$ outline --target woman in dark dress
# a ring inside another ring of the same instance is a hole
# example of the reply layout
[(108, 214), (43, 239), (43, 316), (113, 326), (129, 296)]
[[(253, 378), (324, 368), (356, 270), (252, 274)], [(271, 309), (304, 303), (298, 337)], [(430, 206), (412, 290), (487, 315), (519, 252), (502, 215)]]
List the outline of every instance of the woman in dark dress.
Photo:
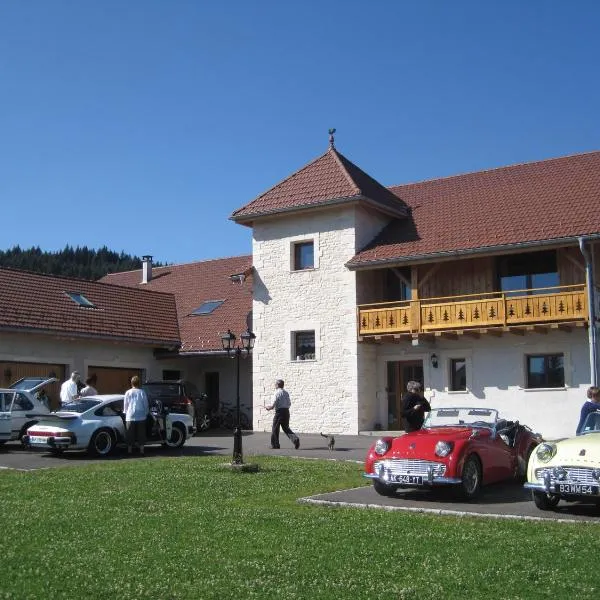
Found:
[(429, 412), (432, 408), (421, 392), (421, 384), (416, 381), (409, 381), (407, 384), (407, 392), (403, 399), (402, 414), (404, 426), (406, 432), (416, 431), (422, 428), (425, 417), (425, 412)]

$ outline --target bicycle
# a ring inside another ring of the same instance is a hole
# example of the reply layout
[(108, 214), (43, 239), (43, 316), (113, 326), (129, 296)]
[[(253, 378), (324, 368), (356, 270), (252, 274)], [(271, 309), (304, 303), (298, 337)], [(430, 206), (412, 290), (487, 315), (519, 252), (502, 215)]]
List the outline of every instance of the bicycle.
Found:
[[(234, 429), (237, 423), (237, 408), (220, 402), (219, 408), (219, 412), (211, 416), (211, 422), (224, 429)], [(240, 405), (240, 425), (242, 430), (247, 430), (252, 428), (251, 422), (244, 409), (248, 406), (242, 403)]]

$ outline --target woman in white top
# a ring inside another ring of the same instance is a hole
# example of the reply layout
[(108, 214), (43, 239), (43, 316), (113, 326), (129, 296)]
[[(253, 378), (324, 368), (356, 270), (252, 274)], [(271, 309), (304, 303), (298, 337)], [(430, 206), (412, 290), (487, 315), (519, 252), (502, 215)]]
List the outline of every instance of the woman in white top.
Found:
[(125, 393), (123, 407), (123, 411), (125, 415), (128, 452), (131, 455), (134, 442), (138, 445), (140, 450), (140, 454), (144, 455), (144, 446), (146, 438), (146, 419), (149, 412), (149, 405), (146, 393), (143, 389), (140, 389), (140, 380), (138, 376), (134, 376), (131, 380), (132, 388)]

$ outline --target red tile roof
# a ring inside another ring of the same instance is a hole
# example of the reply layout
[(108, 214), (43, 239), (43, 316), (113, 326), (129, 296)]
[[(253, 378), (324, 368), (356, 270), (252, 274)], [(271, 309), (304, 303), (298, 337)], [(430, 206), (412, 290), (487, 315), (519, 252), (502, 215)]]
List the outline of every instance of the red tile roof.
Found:
[[(164, 347), (179, 346), (180, 340), (173, 295), (114, 286), (98, 282), (60, 277), (10, 269), (0, 268), (0, 330), (10, 330), (51, 333), (84, 338), (99, 338)], [(67, 291), (82, 294), (97, 308), (85, 308), (80, 306), (68, 296)]]
[(411, 208), (412, 218), (392, 221), (370, 244), (349, 261), (348, 266), (352, 267), (432, 256), (441, 253), (452, 253), (478, 250), (527, 242), (535, 243), (590, 234), (600, 234), (600, 153), (599, 151), (404, 185), (389, 188)]
[(341, 154), (332, 145), (325, 153), (254, 200), (233, 213), (230, 218), (238, 223), (249, 224), (257, 218), (275, 214), (325, 205), (356, 201), (362, 202), (394, 216), (401, 217), (407, 214), (406, 207), (397, 197)]
[[(175, 299), (182, 343), (181, 353), (207, 353), (222, 350), (222, 346), (220, 336), (229, 329), (238, 336), (248, 328), (247, 318), (252, 309), (252, 283), (249, 279), (242, 283), (232, 283), (229, 275), (249, 273), (252, 265), (252, 256), (235, 257), (153, 268), (151, 281), (146, 284), (141, 284), (142, 270), (106, 275), (101, 281), (108, 283), (173, 293)], [(224, 300), (223, 304), (207, 315), (191, 315), (192, 311), (200, 307), (205, 301)]]

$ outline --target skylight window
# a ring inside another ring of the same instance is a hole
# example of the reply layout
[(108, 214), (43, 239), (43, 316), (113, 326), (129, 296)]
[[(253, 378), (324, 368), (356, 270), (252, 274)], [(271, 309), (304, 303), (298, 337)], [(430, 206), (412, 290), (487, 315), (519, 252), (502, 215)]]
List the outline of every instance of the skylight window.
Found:
[(97, 307), (80, 292), (66, 292), (67, 295), (76, 303), (80, 306), (87, 308), (95, 308)]
[(223, 304), (224, 300), (215, 300), (213, 301), (206, 301), (201, 304), (201, 306), (192, 311), (191, 315), (205, 315), (210, 314), (220, 306)]

